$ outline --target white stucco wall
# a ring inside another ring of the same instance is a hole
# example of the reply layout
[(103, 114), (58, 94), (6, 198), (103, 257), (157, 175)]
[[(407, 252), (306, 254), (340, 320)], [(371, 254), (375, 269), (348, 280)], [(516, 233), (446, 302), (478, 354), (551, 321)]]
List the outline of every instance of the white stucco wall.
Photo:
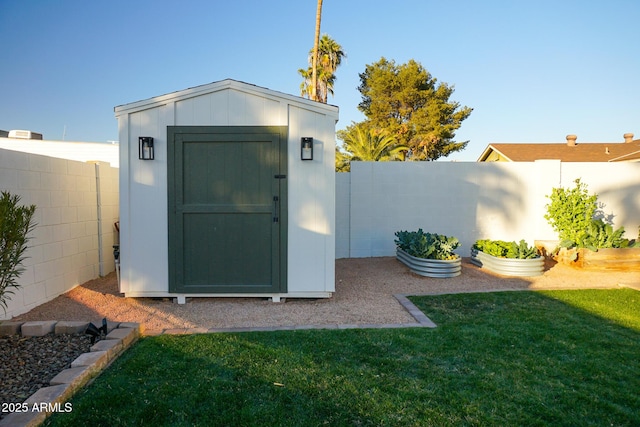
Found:
[[(121, 146), (120, 160), (121, 246), (121, 289), (129, 296), (168, 296), (167, 126), (288, 126), (288, 295), (299, 295), (334, 292), (335, 228), (335, 187), (334, 164), (336, 108), (239, 82), (227, 80), (121, 106), (116, 108)], [(138, 160), (138, 136), (154, 137), (155, 161)], [(300, 136), (314, 136), (314, 161), (300, 161)]]
[(463, 256), (469, 256), (470, 247), (477, 239), (490, 238), (510, 241), (524, 239), (531, 245), (536, 240), (554, 240), (558, 237), (544, 218), (552, 187), (573, 187), (577, 177), (587, 184), (590, 193), (596, 193), (605, 213), (613, 213), (614, 227), (625, 227), (627, 239), (637, 237), (640, 224), (640, 163), (562, 163), (556, 159), (543, 161), (510, 163), (502, 162), (482, 163), (468, 162), (352, 162), (349, 178), (339, 179), (336, 192), (342, 204), (348, 202), (337, 210), (337, 221), (343, 231), (337, 233), (337, 257), (362, 257), (391, 256), (395, 255), (394, 233), (399, 230), (423, 230), (457, 237), (462, 243), (457, 252)]
[(109, 163), (112, 167), (119, 168), (119, 144), (88, 142), (54, 141), (48, 140), (31, 140), (12, 138), (6, 138), (0, 137), (0, 148), (9, 150), (42, 155), (50, 157), (86, 162), (94, 162)]
[(335, 215), (336, 227), (336, 258), (346, 258), (350, 257), (350, 241), (349, 236), (350, 224), (351, 180), (351, 173), (336, 173), (336, 211)]

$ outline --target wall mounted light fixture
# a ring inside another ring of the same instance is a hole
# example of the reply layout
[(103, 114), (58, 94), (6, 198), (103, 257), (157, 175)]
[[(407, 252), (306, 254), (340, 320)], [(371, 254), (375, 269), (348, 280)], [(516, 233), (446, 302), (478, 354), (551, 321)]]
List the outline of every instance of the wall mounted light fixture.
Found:
[(311, 137), (302, 137), (301, 140), (301, 160), (313, 160), (313, 138)]
[(139, 139), (139, 159), (144, 160), (154, 160), (154, 141), (153, 137), (144, 137), (140, 136)]

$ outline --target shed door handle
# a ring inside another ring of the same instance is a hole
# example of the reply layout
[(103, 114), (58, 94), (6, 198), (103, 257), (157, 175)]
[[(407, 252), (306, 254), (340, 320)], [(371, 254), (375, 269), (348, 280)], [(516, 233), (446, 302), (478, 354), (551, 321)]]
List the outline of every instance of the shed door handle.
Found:
[(278, 211), (278, 207), (279, 197), (277, 196), (273, 196), (274, 210), (273, 221), (274, 223), (278, 223), (279, 222)]

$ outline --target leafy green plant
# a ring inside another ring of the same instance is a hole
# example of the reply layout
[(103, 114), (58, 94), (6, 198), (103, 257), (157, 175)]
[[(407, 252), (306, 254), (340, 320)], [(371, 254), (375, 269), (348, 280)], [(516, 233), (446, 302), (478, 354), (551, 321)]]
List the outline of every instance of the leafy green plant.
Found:
[(640, 247), (640, 241), (635, 241), (623, 238), (624, 230), (623, 226), (614, 230), (610, 224), (606, 224), (602, 219), (593, 219), (585, 230), (579, 233), (576, 237), (576, 241), (565, 240), (560, 243), (560, 247), (570, 247), (585, 248), (594, 251), (605, 248), (617, 248)]
[(570, 189), (562, 188), (553, 188), (551, 195), (545, 197), (550, 198), (550, 203), (546, 205), (547, 212), (544, 217), (558, 234), (561, 241), (578, 241), (577, 236), (586, 229), (594, 216), (597, 209), (597, 194), (589, 195), (586, 184), (582, 183), (580, 179), (575, 179), (575, 187)]
[(451, 260), (459, 257), (453, 251), (461, 245), (457, 238), (432, 233), (424, 232), (421, 228), (417, 231), (399, 231), (394, 234), (397, 238), (394, 242), (398, 247), (412, 256), (419, 258), (442, 260)]
[(531, 259), (539, 256), (535, 247), (529, 246), (523, 238), (519, 243), (499, 240), (480, 239), (476, 241), (473, 246), (477, 250), (489, 255), (502, 258), (519, 259)]
[(3, 191), (0, 196), (0, 305), (6, 313), (7, 301), (14, 292), (11, 288), (16, 289), (20, 286), (15, 282), (24, 269), (20, 266), (25, 258), (25, 253), (29, 239), (28, 235), (36, 225), (33, 221), (36, 205), (26, 206), (18, 206), (20, 197)]
[(571, 248), (585, 248), (595, 251), (602, 248), (615, 248), (640, 247), (640, 238), (634, 241), (623, 238), (624, 228), (614, 229), (612, 225), (607, 223), (600, 217), (601, 213), (597, 207), (597, 194), (588, 195), (586, 184), (582, 183), (580, 179), (576, 179), (574, 188), (570, 189), (558, 188), (553, 188), (551, 195), (547, 196), (552, 202), (546, 206), (547, 212), (544, 217), (559, 235), (560, 241), (560, 247)]

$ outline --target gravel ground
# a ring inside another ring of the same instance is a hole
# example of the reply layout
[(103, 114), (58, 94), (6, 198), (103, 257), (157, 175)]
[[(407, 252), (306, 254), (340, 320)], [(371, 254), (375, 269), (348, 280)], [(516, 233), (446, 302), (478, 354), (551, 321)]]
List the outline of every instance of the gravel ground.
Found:
[(640, 272), (623, 273), (583, 271), (549, 261), (543, 276), (528, 278), (505, 277), (487, 272), (471, 264), (468, 258), (463, 258), (463, 272), (459, 277), (444, 279), (426, 278), (412, 273), (394, 257), (341, 259), (336, 261), (336, 291), (331, 299), (288, 299), (283, 303), (274, 303), (265, 298), (187, 298), (187, 304), (180, 305), (167, 298), (124, 298), (118, 292), (117, 280), (114, 274), (88, 282), (14, 319), (19, 320), (45, 320), (94, 321), (104, 317), (117, 322), (139, 322), (147, 333), (183, 328), (222, 328), (352, 324), (393, 324), (410, 323), (415, 321), (392, 295), (397, 294), (427, 294), (516, 289), (547, 289), (599, 287), (614, 287), (620, 284), (640, 285)]
[[(623, 283), (640, 289), (640, 272), (607, 272), (585, 271), (548, 261), (544, 275), (530, 278), (512, 278), (489, 273), (471, 264), (468, 258), (463, 259), (463, 272), (459, 277), (444, 279), (425, 278), (412, 273), (393, 257), (342, 259), (336, 261), (336, 291), (331, 299), (288, 299), (283, 303), (274, 303), (264, 298), (187, 298), (187, 304), (180, 305), (167, 298), (125, 298), (119, 293), (115, 274), (88, 282), (12, 320), (19, 321), (44, 320), (96, 321), (105, 317), (116, 322), (137, 322), (149, 333), (158, 333), (169, 329), (192, 328), (207, 328), (270, 327), (308, 325), (358, 325), (411, 323), (416, 322), (392, 295), (397, 294), (429, 294), (507, 290), (546, 289), (613, 288)], [(23, 400), (63, 369), (78, 355), (89, 350), (89, 336), (49, 335), (41, 338), (0, 337), (0, 348), (2, 401), (17, 402)]]
[[(0, 384), (0, 405), (4, 408), (6, 403), (20, 403), (40, 388), (48, 386), (51, 379), (61, 371), (70, 367), (71, 362), (81, 354), (89, 351), (91, 346), (90, 337), (82, 334), (51, 334), (41, 337), (34, 337), (10, 336), (0, 337)], [(5, 414), (0, 410), (0, 419)]]

